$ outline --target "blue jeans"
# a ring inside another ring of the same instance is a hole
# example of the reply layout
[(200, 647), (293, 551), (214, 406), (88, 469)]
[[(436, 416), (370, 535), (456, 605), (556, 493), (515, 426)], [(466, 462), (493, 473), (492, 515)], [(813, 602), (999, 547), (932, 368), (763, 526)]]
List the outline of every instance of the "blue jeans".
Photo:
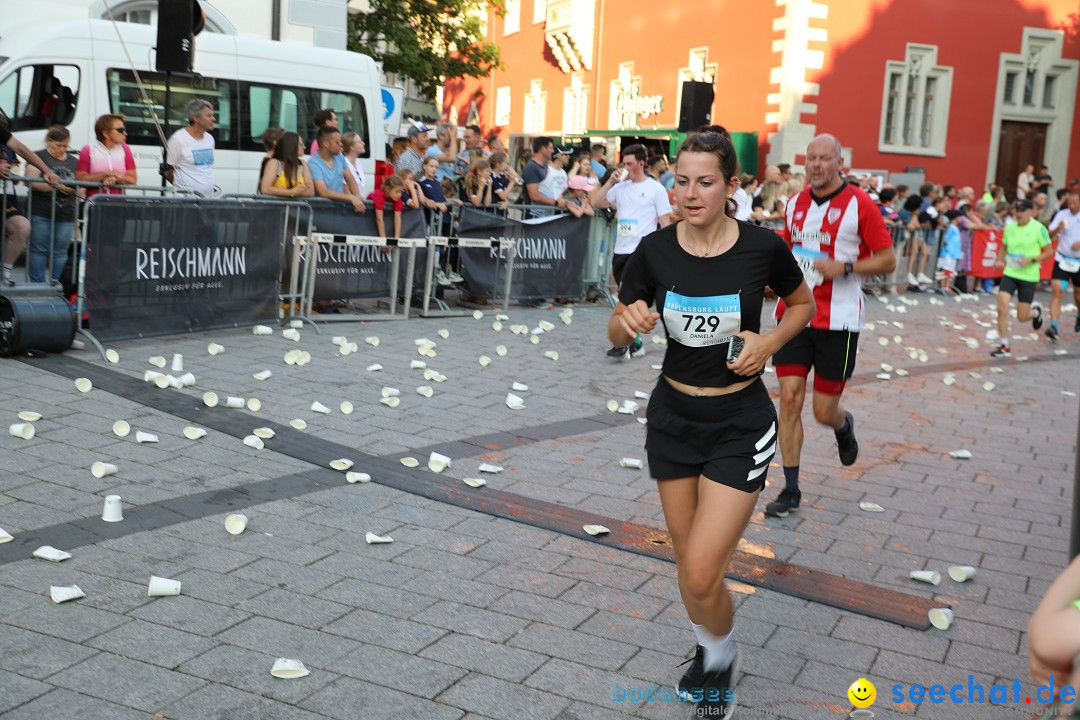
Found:
[(28, 259), (28, 274), (31, 282), (44, 282), (48, 259), (51, 253), (52, 263), (52, 279), (59, 280), (66, 266), (68, 250), (73, 238), (75, 226), (75, 221), (52, 221), (49, 217), (31, 216), (31, 229)]

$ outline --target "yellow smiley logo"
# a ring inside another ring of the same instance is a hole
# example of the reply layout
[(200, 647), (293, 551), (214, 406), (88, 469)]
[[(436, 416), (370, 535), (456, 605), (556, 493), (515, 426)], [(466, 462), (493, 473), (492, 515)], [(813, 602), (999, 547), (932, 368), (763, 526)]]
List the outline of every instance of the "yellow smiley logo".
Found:
[(857, 708), (866, 708), (872, 706), (876, 699), (876, 689), (874, 685), (864, 678), (860, 678), (848, 688), (848, 697), (853, 706)]

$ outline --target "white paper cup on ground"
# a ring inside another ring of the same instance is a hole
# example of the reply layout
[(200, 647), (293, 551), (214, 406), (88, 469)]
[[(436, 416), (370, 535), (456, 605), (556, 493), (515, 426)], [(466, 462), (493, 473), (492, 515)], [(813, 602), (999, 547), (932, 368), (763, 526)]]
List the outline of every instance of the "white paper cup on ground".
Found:
[(464, 478), (463, 482), (471, 487), (476, 488), (482, 487), (488, 484), (486, 480), (482, 478)]
[(203, 401), (206, 406), (211, 408), (216, 407), (219, 403), (219, 397), (215, 392), (209, 391), (203, 394)]
[(474, 310), (472, 314), (473, 318), (477, 320), (481, 320), (483, 317), (483, 312), (479, 310)]
[(0, 544), (9, 542), (13, 540), (13, 536), (2, 528), (0, 528)]
[(283, 357), (283, 361), (288, 365), (296, 365), (300, 355), (300, 351), (296, 349), (287, 351)]
[(354, 406), (352, 402), (346, 400), (341, 402), (339, 406), (340, 412), (345, 415), (349, 415), (353, 413), (354, 410)]
[(253, 374), (253, 378), (260, 381), (263, 381), (271, 377), (272, 372), (268, 369)]
[(274, 677), (282, 679), (296, 679), (304, 677), (310, 674), (309, 672), (300, 660), (283, 658), (278, 658), (272, 666), (271, 673)]
[(223, 354), (225, 351), (225, 347), (219, 344), (215, 343), (209, 343), (207, 347), (208, 354), (214, 356)]
[(608, 528), (602, 525), (594, 524), (584, 525), (583, 530), (590, 535), (595, 536), (609, 533), (610, 531)]
[(123, 515), (121, 499), (120, 495), (107, 495), (104, 501), (102, 519), (107, 522), (119, 522), (123, 520)]
[(383, 366), (379, 363), (374, 363), (367, 366), (366, 369), (367, 372), (376, 372), (382, 370)]
[(149, 363), (159, 368), (164, 368), (167, 363), (167, 359), (163, 356), (159, 355), (157, 356), (153, 356), (148, 359)]
[(336, 346), (342, 346), (348, 344), (348, 340), (346, 336), (333, 336), (331, 339), (331, 343)]
[(345, 458), (340, 458), (329, 462), (329, 466), (333, 469), (340, 471), (346, 471), (353, 467), (354, 463), (352, 460)]
[(400, 397), (396, 396), (391, 396), (387, 397), (382, 397), (379, 402), (391, 408), (396, 408), (400, 403)]
[(181, 582), (177, 580), (169, 579), (156, 576), (151, 576), (148, 588), (148, 596), (152, 597), (171, 596), (178, 596), (181, 592)]
[(253, 335), (260, 336), (267, 336), (272, 335), (274, 331), (272, 327), (263, 325), (257, 325), (253, 327)]
[(381, 536), (369, 531), (366, 533), (365, 540), (368, 544), (380, 544), (391, 543), (393, 542), (393, 538), (389, 536)]
[(206, 436), (207, 432), (205, 429), (192, 426), (188, 426), (183, 429), (183, 433), (185, 437), (191, 440), (197, 440)]
[(367, 336), (364, 340), (365, 343), (370, 345), (374, 347), (378, 347), (380, 343), (379, 337), (375, 336)]
[(24, 439), (32, 439), (35, 434), (35, 427), (30, 423), (25, 422), (23, 423), (17, 423), (9, 425), (9, 434)]
[(930, 570), (916, 570), (910, 572), (909, 575), (911, 579), (926, 583), (936, 586), (940, 584), (941, 576), (939, 572)]
[(615, 412), (619, 410), (620, 405), (617, 400), (612, 399), (607, 402), (606, 407), (611, 412)]
[(435, 392), (431, 386), (420, 386), (416, 388), (416, 392), (421, 395), (427, 398), (431, 398)]
[(307, 428), (307, 424), (305, 420), (297, 418), (292, 420), (289, 422), (290, 426), (297, 430), (303, 430)]
[(46, 560), (53, 562), (61, 562), (72, 557), (70, 553), (46, 545), (38, 548), (33, 552), (33, 557)]
[(158, 436), (154, 434), (141, 431), (136, 431), (136, 441), (141, 444), (144, 443), (155, 443), (159, 442)]
[(282, 331), (282, 337), (289, 340), (295, 341), (299, 341), (300, 337), (300, 333), (297, 329), (293, 328), (288, 328)]
[(501, 357), (506, 356), (508, 351), (505, 345), (498, 345), (495, 349), (497, 355)]
[(399, 460), (402, 465), (409, 468), (415, 468), (419, 466), (419, 462), (416, 458), (410, 457), (404, 457)]
[(232, 535), (238, 535), (244, 532), (249, 522), (249, 517), (243, 513), (232, 513), (227, 516), (224, 523), (228, 533)]
[(243, 438), (243, 443), (247, 446), (259, 450), (263, 449), (265, 446), (263, 440), (256, 435), (252, 434), (253, 435), (248, 435)]
[(527, 385), (519, 382), (513, 382), (511, 389), (516, 392), (527, 392), (529, 388)]
[(559, 359), (559, 355), (557, 351), (544, 351), (544, 357), (556, 361)]
[(117, 364), (120, 359), (119, 353), (115, 349), (111, 349), (106, 350), (105, 356), (107, 361), (112, 364)]
[(266, 427), (255, 428), (252, 432), (252, 434), (262, 439), (270, 439), (275, 437), (275, 432), (272, 428)]
[(86, 393), (90, 391), (93, 387), (92, 383), (90, 379), (83, 377), (75, 379), (74, 383), (76, 388), (79, 392)]
[(33, 411), (22, 411), (18, 413), (18, 418), (25, 422), (34, 422), (42, 419), (42, 415), (40, 413)]
[(161, 377), (165, 377), (165, 374), (157, 371), (151, 370), (146, 370), (144, 373), (144, 381), (148, 383), (156, 383), (157, 379)]
[(85, 597), (87, 595), (76, 585), (70, 586), (51, 586), (50, 591), (50, 596), (53, 602), (58, 604)]
[(643, 469), (643, 462), (641, 459), (625, 457), (620, 460), (620, 467), (632, 469)]
[(187, 372), (176, 378), (177, 384), (182, 387), (189, 387), (196, 384), (196, 378), (191, 372)]
[(96, 478), (102, 478), (111, 475), (116, 474), (118, 470), (117, 466), (114, 464), (98, 461), (91, 464), (91, 473)]
[(226, 397), (225, 405), (226, 407), (236, 409), (241, 409), (245, 407), (245, 399), (241, 397), (231, 396)]
[(424, 369), (428, 366), (425, 361), (417, 360), (412, 360), (410, 363), (410, 369)]
[(949, 453), (952, 458), (959, 459), (971, 459), (973, 455), (970, 450), (963, 449), (961, 450), (953, 451)]
[(954, 616), (952, 610), (948, 608), (933, 608), (928, 611), (928, 616), (931, 623), (934, 627), (940, 630), (947, 630), (951, 625)]
[(972, 579), (976, 573), (976, 568), (972, 566), (950, 566), (948, 569), (948, 573), (951, 579), (959, 583), (965, 582)]
[(452, 461), (450, 457), (434, 452), (429, 455), (428, 466), (431, 471), (436, 473), (440, 473), (451, 466)]
[(513, 393), (508, 393), (505, 400), (507, 407), (513, 410), (519, 410), (526, 408), (523, 398)]
[(502, 467), (497, 465), (486, 463), (481, 463), (478, 468), (479, 472), (490, 473), (500, 473), (505, 469)]
[(481, 355), (478, 359), (479, 364), (483, 367), (488, 367), (491, 363), (491, 358), (485, 355)]
[(170, 368), (172, 372), (183, 372), (184, 368), (183, 363), (183, 355), (178, 353), (173, 355), (172, 360)]
[(182, 387), (177, 378), (170, 374), (163, 375), (159, 374), (153, 381), (156, 386), (161, 389), (164, 389), (168, 387)]
[(261, 401), (256, 398), (249, 398), (246, 404), (249, 411), (254, 412), (258, 412), (261, 408)]
[(346, 478), (349, 483), (366, 483), (371, 481), (371, 476), (367, 473), (352, 471), (346, 472)]

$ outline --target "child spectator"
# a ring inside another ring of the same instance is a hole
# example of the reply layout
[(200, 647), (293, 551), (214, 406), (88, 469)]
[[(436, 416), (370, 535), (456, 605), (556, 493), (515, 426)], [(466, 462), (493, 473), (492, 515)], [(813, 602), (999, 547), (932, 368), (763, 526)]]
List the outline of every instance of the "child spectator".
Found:
[(463, 201), (458, 198), (458, 189), (455, 183), (449, 178), (443, 178), (440, 182), (442, 188), (448, 204), (460, 207), (464, 205)]
[(347, 132), (342, 137), (343, 152), (346, 160), (347, 168), (352, 175), (357, 185), (358, 194), (362, 197), (367, 193), (366, 186), (366, 179), (360, 158), (366, 151), (366, 146), (360, 135), (355, 132)]
[[(392, 203), (394, 215), (394, 238), (401, 238), (401, 222), (403, 206), (402, 195), (405, 189), (405, 183), (399, 175), (395, 174), (387, 177), (384, 181), (382, 187), (374, 190), (368, 197), (372, 202), (374, 208), (378, 234), (382, 237), (387, 237), (384, 218), (384, 212), (388, 201)], [(382, 252), (387, 254), (391, 248), (383, 246)]]
[(590, 187), (586, 179), (580, 175), (569, 177), (569, 185), (567, 193), (567, 197), (568, 201), (566, 207), (573, 216), (579, 218), (583, 216), (593, 217), (595, 212), (589, 200), (588, 195)]
[(421, 205), (421, 198), (423, 194), (418, 184), (415, 180), (412, 170), (406, 168), (402, 168), (397, 171), (397, 175), (402, 179), (404, 186), (404, 190), (401, 196), (403, 205), (415, 209), (419, 209)]
[(463, 185), (464, 192), (472, 206), (486, 210), (491, 208), (492, 203), (493, 187), (492, 173), (489, 162), (484, 159), (478, 159), (473, 161), (472, 165), (464, 176)]
[(960, 225), (965, 214), (958, 210), (951, 210), (946, 212), (945, 216), (949, 223), (946, 229), (940, 257), (938, 263), (936, 277), (939, 289), (946, 294), (954, 294), (951, 285), (956, 274), (957, 265), (962, 255)]

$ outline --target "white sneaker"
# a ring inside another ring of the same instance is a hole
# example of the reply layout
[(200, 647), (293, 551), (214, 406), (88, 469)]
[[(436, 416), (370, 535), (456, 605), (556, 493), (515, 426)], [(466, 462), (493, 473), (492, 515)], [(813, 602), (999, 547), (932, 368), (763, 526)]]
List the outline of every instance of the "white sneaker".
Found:
[(444, 287), (452, 285), (451, 281), (449, 279), (446, 275), (440, 268), (436, 268), (434, 272), (434, 278), (437, 284)]
[(932, 280), (922, 273), (918, 274), (917, 279), (919, 284), (931, 284)]
[(910, 285), (918, 286), (919, 282), (916, 278), (914, 274), (908, 273), (906, 280), (907, 284)]

